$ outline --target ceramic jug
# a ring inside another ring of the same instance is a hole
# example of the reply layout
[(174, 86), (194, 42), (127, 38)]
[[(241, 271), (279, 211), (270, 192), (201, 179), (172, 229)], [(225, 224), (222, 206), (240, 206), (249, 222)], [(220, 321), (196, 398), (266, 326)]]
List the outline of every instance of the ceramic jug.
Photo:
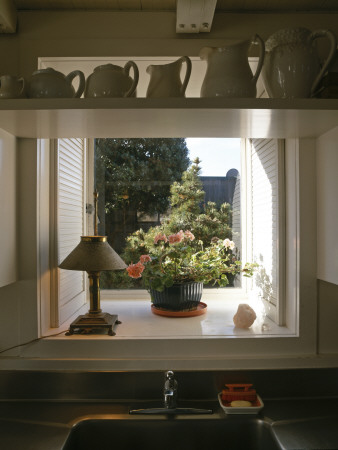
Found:
[[(83, 72), (76, 70), (73, 71), (66, 76), (62, 73), (50, 68), (38, 70), (32, 74), (28, 89), (28, 98), (65, 98), (80, 97), (83, 92), (85, 84), (85, 78)], [(72, 82), (77, 75), (79, 78), (79, 85), (77, 90), (74, 89)]]
[[(91, 75), (87, 78), (84, 96), (87, 97), (131, 97), (136, 95), (136, 89), (139, 78), (139, 73), (137, 65), (132, 61), (128, 61), (123, 68), (116, 65), (110, 64), (101, 65), (96, 67)], [(129, 76), (130, 68), (133, 68), (134, 76), (134, 80)]]
[[(147, 91), (146, 97), (184, 97), (187, 85), (189, 81), (191, 73), (191, 61), (188, 56), (183, 56), (176, 61), (168, 64), (158, 65), (151, 65), (147, 67), (146, 71), (150, 76), (150, 80)], [(186, 62), (186, 71), (183, 82), (181, 80), (180, 74), (183, 62)]]
[[(205, 47), (200, 50), (200, 58), (207, 61), (207, 71), (201, 89), (201, 97), (256, 97), (256, 83), (262, 67), (264, 58), (264, 42), (257, 34), (250, 40), (240, 42), (232, 45), (219, 48), (213, 47)], [(252, 44), (258, 44), (260, 52), (258, 64), (254, 76), (251, 70), (248, 60), (248, 50)]]
[[(273, 34), (266, 42), (266, 54), (262, 72), (263, 80), (265, 87), (269, 97), (278, 98), (305, 98), (310, 97), (315, 94), (318, 84), (326, 71), (329, 64), (334, 56), (336, 48), (336, 37), (330, 30), (317, 30), (312, 32), (305, 28), (295, 28), (293, 29), (282, 29)], [(330, 48), (329, 53), (325, 61), (322, 66), (314, 41), (321, 37), (325, 37), (329, 39)]]
[(5, 99), (21, 98), (25, 97), (25, 81), (23, 77), (18, 77), (10, 75), (4, 75), (0, 77), (0, 98)]

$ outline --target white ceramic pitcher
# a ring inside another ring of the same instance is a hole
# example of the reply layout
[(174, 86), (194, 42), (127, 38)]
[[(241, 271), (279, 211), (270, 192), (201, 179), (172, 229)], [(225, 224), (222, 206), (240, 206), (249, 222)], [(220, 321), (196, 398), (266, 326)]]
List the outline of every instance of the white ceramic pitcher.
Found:
[(25, 86), (25, 81), (23, 77), (19, 77), (11, 75), (4, 75), (0, 77), (0, 98), (5, 99), (21, 98), (25, 97), (25, 92), (24, 94)]
[[(317, 30), (312, 32), (308, 29), (299, 27), (292, 29), (282, 29), (273, 34), (266, 42), (266, 53), (262, 73), (264, 84), (269, 97), (276, 98), (306, 98), (314, 95), (319, 83), (335, 54), (336, 46), (336, 37), (330, 30)], [(325, 37), (329, 40), (330, 48), (328, 56), (322, 65), (314, 41), (321, 37)]]
[[(150, 80), (147, 91), (146, 97), (184, 97), (187, 85), (189, 81), (191, 73), (191, 60), (186, 56), (182, 56), (178, 60), (168, 64), (158, 65), (151, 65), (147, 67), (146, 71), (150, 76)], [(186, 63), (186, 72), (182, 83), (180, 75), (181, 69), (184, 62)]]
[[(241, 97), (245, 98), (252, 97), (256, 97), (256, 83), (262, 67), (264, 59), (264, 41), (256, 34), (252, 39), (231, 45), (218, 48), (214, 47), (205, 47), (200, 50), (200, 58), (207, 61), (207, 71), (201, 89), (201, 97)], [(252, 72), (248, 60), (248, 50), (252, 44), (258, 44), (260, 50), (259, 61), (254, 75)]]

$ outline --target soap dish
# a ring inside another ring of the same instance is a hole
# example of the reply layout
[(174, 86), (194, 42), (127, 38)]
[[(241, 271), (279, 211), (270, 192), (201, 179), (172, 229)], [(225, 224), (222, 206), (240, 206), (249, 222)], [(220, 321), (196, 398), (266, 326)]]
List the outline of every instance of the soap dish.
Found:
[(222, 392), (221, 391), (218, 395), (219, 404), (225, 412), (227, 414), (257, 414), (263, 409), (264, 405), (263, 401), (262, 400), (258, 394), (257, 393), (257, 398), (255, 402), (252, 402), (252, 406), (242, 407), (234, 407), (230, 406), (230, 403), (223, 403), (222, 398), (221, 399)]

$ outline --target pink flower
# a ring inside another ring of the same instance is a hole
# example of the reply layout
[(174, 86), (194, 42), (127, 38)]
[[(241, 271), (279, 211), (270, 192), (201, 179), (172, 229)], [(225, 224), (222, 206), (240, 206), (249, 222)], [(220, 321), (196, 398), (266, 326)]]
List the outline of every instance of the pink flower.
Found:
[(141, 275), (145, 267), (144, 266), (141, 262), (139, 262), (135, 264), (130, 264), (127, 268), (128, 275), (133, 278), (141, 278)]
[(184, 234), (182, 230), (181, 229), (178, 233), (171, 235), (168, 238), (170, 244), (180, 243), (183, 239), (184, 238)]
[(140, 258), (140, 262), (143, 264), (147, 262), (150, 262), (151, 261), (151, 257), (148, 255), (141, 255)]
[(159, 242), (157, 241), (162, 241), (167, 242), (167, 238), (165, 234), (163, 233), (159, 233), (155, 236), (154, 241), (154, 243), (156, 244)]
[(186, 237), (192, 241), (196, 238), (195, 237), (191, 231), (188, 230), (184, 232), (185, 237)]

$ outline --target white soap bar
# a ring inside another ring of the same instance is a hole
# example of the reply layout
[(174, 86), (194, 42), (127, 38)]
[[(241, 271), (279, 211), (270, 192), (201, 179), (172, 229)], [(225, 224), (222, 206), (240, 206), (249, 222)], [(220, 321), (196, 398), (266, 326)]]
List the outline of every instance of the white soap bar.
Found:
[(231, 407), (248, 407), (252, 406), (251, 402), (243, 400), (235, 400), (230, 403)]

